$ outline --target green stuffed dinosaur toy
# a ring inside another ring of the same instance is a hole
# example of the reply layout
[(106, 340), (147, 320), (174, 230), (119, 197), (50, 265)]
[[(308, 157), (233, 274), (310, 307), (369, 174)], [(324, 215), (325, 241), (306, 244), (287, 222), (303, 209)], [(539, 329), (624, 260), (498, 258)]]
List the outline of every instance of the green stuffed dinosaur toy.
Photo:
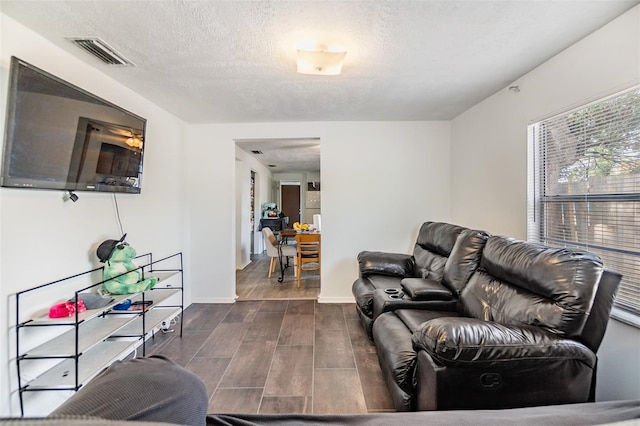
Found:
[(134, 248), (124, 241), (126, 233), (118, 240), (107, 240), (100, 244), (96, 253), (101, 262), (105, 263), (103, 271), (103, 279), (106, 281), (101, 285), (102, 290), (112, 294), (131, 294), (149, 290), (154, 287), (158, 280), (156, 277), (147, 277), (143, 280), (141, 270), (132, 262), (137, 253)]

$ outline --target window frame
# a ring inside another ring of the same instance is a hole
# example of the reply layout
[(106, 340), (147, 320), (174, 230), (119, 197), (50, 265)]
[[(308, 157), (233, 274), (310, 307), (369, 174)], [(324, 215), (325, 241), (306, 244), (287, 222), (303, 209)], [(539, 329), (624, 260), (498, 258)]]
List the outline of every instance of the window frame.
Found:
[[(601, 105), (615, 98), (634, 92), (640, 92), (640, 85), (638, 85), (567, 111), (537, 121), (528, 126), (527, 185), (527, 238), (531, 241), (541, 242), (552, 246), (565, 247), (578, 247), (592, 251), (618, 252), (635, 257), (640, 255), (637, 251), (626, 250), (619, 245), (599, 246), (593, 244), (588, 241), (575, 241), (558, 239), (549, 234), (544, 222), (544, 208), (552, 203), (583, 203), (586, 211), (590, 211), (589, 202), (615, 202), (619, 203), (640, 201), (640, 192), (616, 193), (601, 193), (591, 194), (587, 193), (573, 194), (547, 195), (545, 182), (547, 169), (544, 165), (551, 159), (542, 157), (547, 153), (539, 146), (545, 143), (543, 133), (545, 124), (563, 117), (567, 117), (576, 112), (586, 110), (592, 107)], [(633, 326), (640, 328), (640, 299), (632, 295), (631, 300), (634, 306), (630, 309), (615, 300), (611, 314), (612, 318)], [(627, 287), (635, 290), (638, 285), (635, 281)], [(605, 268), (615, 272), (615, 268), (609, 267), (605, 262)], [(617, 116), (611, 116), (612, 121), (617, 120)], [(587, 223), (592, 217), (587, 214)], [(631, 223), (636, 223), (635, 216)]]

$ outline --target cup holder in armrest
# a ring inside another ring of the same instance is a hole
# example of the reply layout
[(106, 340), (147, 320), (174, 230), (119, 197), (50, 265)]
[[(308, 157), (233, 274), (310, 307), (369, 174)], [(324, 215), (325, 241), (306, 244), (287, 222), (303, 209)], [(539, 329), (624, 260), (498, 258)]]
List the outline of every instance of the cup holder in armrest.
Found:
[(400, 290), (397, 288), (387, 288), (383, 290), (385, 291), (384, 292), (391, 295), (398, 294)]
[(389, 294), (389, 298), (394, 299), (402, 299), (404, 295), (404, 294), (400, 292), (401, 293), (397, 293)]

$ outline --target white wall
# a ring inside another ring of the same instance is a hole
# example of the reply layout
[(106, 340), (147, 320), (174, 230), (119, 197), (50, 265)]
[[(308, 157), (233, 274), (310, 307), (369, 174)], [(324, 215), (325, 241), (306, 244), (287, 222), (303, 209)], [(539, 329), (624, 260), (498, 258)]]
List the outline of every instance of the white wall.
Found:
[[(194, 231), (191, 236), (193, 301), (233, 301), (235, 285), (235, 204), (234, 165), (236, 156), (233, 139), (320, 137), (322, 142), (321, 152), (323, 247), (321, 302), (352, 302), (351, 285), (358, 275), (356, 257), (360, 250), (411, 251), (420, 225), (426, 220), (450, 220), (449, 145), (450, 131), (449, 122), (312, 122), (308, 123), (276, 123), (193, 125), (189, 137), (187, 183), (191, 207), (188, 220)], [(217, 223), (214, 230), (209, 223)]]
[(247, 246), (250, 242), (249, 238), (245, 237), (246, 232), (243, 232), (243, 215), (248, 222), (247, 212), (248, 203), (245, 196), (248, 193), (249, 179), (245, 179), (244, 166), (241, 160), (236, 157), (235, 172), (235, 179), (236, 195), (235, 206), (236, 234), (235, 239), (236, 243), (235, 252), (236, 269), (243, 269), (250, 261), (250, 255)]
[[(10, 56), (14, 55), (147, 119), (142, 195), (121, 194), (117, 196), (122, 221), (130, 243), (141, 253), (152, 251), (157, 259), (179, 251), (185, 251), (188, 228), (185, 224), (183, 186), (183, 151), (180, 146), (186, 136), (186, 124), (85, 63), (75, 58), (4, 15), (0, 16), (0, 134), (4, 134)], [(103, 240), (120, 236), (115, 215), (112, 194), (78, 192), (80, 199), (75, 203), (62, 201), (63, 192), (0, 188), (0, 294), (1, 298), (0, 333), (0, 415), (18, 415), (15, 393), (10, 395), (8, 390), (16, 388), (15, 362), (14, 293), (18, 291), (99, 266), (94, 250)], [(52, 304), (52, 300), (43, 300), (38, 308)], [(60, 294), (59, 299), (64, 300), (73, 294)], [(10, 400), (15, 403), (10, 409)]]
[[(457, 223), (519, 238), (526, 239), (527, 137), (527, 126), (541, 119), (639, 83), (640, 76), (640, 6), (633, 9), (514, 82), (520, 89), (519, 94), (504, 89), (452, 120), (452, 220)], [(640, 330), (612, 320), (603, 344), (599, 351), (600, 363), (598, 378), (597, 399), (602, 400), (621, 398), (640, 398)]]
[(235, 150), (236, 160), (236, 215), (236, 269), (242, 269), (250, 263), (251, 249), (251, 236), (250, 215), (251, 211), (250, 200), (250, 181), (252, 171), (256, 172), (255, 193), (254, 242), (254, 248), (256, 253), (264, 252), (264, 243), (261, 231), (259, 231), (260, 219), (262, 212), (262, 204), (271, 201), (271, 190), (273, 183), (271, 171), (246, 152), (236, 146)]

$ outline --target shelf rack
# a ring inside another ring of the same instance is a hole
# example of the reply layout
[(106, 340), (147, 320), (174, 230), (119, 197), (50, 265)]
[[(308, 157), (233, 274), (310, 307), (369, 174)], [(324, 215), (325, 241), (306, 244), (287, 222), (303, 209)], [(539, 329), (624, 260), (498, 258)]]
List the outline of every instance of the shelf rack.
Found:
[[(146, 340), (154, 335), (155, 331), (161, 328), (162, 322), (183, 314), (184, 306), (184, 278), (182, 251), (155, 261), (151, 252), (137, 256), (135, 260), (143, 265), (137, 267), (144, 279), (149, 273), (158, 278), (157, 284), (148, 291), (125, 295), (111, 295), (112, 300), (103, 307), (78, 313), (77, 301), (81, 293), (93, 290), (108, 280), (103, 280), (76, 290), (72, 300), (76, 300), (75, 315), (67, 318), (49, 318), (47, 314), (24, 321), (20, 321), (21, 305), (26, 298), (38, 291), (101, 271), (104, 266), (47, 283), (16, 293), (16, 364), (21, 415), (24, 416), (24, 393), (40, 391), (76, 391), (112, 363), (127, 356), (142, 345), (142, 354), (146, 355)], [(21, 333), (32, 327), (68, 327), (67, 331), (48, 339), (28, 350), (21, 350)], [(36, 360), (48, 360), (55, 364), (31, 380), (23, 380), (22, 363)], [(113, 307), (127, 299), (134, 301), (152, 301), (151, 305), (144, 305), (140, 311), (115, 311)], [(179, 292), (180, 304), (162, 304)], [(171, 284), (174, 275), (179, 275), (179, 286)], [(183, 332), (183, 321), (180, 321), (180, 337)]]

